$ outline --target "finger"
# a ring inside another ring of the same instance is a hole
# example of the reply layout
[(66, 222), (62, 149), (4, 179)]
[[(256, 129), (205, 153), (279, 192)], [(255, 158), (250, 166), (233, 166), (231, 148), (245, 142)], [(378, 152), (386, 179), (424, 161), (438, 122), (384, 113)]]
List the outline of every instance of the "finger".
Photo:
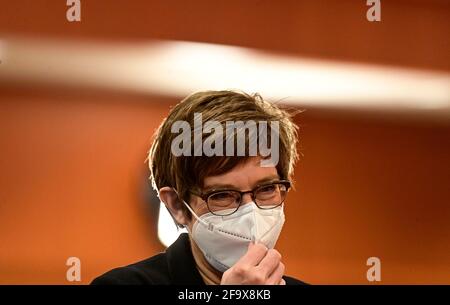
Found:
[(264, 276), (267, 278), (273, 273), (278, 266), (281, 260), (281, 255), (278, 251), (274, 249), (270, 249), (265, 256), (261, 261), (258, 266), (257, 268), (263, 272)]
[(282, 277), (284, 274), (285, 268), (284, 264), (280, 262), (276, 269), (275, 270), (269, 277), (267, 281), (267, 283), (271, 285), (275, 285), (279, 284), (283, 280)]
[(279, 284), (280, 285), (286, 285), (286, 283), (284, 279), (282, 279)]
[(266, 246), (260, 243), (256, 244), (250, 243), (246, 254), (242, 257), (238, 261), (235, 265), (236, 266), (257, 266), (265, 256), (268, 250)]

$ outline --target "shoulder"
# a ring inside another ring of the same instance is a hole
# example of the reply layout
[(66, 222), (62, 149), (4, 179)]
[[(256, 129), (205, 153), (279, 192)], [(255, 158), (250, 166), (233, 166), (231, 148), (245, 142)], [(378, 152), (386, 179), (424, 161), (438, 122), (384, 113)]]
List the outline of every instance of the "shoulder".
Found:
[(98, 285), (126, 285), (155, 284), (159, 285), (180, 284), (204, 284), (204, 283), (196, 267), (194, 259), (191, 252), (189, 236), (185, 233), (182, 233), (175, 242), (171, 245), (163, 252), (147, 259), (127, 266), (114, 269), (94, 279), (91, 284)]
[(154, 256), (136, 263), (126, 266), (113, 269), (94, 279), (91, 283), (91, 285), (131, 285), (154, 284), (170, 284), (170, 281), (166, 253), (161, 253)]

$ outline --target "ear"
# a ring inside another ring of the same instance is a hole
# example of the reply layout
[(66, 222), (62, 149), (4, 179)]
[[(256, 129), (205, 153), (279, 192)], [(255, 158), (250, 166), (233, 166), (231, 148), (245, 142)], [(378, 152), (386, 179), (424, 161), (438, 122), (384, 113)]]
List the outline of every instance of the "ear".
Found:
[(173, 189), (169, 187), (164, 187), (159, 190), (159, 195), (160, 199), (165, 205), (168, 209), (178, 224), (187, 225), (188, 219), (185, 213), (184, 205), (182, 201), (178, 197), (177, 193)]

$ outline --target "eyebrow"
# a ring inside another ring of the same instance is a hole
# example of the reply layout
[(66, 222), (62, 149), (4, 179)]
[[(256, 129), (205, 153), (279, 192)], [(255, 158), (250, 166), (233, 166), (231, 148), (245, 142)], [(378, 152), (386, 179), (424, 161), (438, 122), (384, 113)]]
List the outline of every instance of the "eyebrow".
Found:
[[(214, 185), (207, 186), (204, 188), (203, 193), (205, 193), (209, 192), (213, 190), (240, 190), (238, 189), (240, 188), (235, 185), (231, 184), (212, 184)], [(253, 187), (269, 182), (278, 180), (281, 178), (277, 175), (270, 175), (272, 176), (265, 177), (261, 179), (257, 180)]]

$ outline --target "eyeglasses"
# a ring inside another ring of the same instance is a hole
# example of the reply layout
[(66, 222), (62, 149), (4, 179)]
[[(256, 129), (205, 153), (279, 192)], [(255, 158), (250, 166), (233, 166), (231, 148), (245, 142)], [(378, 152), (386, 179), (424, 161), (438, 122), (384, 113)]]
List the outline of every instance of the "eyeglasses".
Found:
[(200, 193), (190, 192), (193, 194), (200, 197), (207, 205), (209, 211), (213, 214), (219, 216), (225, 216), (233, 214), (238, 210), (242, 203), (243, 194), (249, 193), (251, 195), (252, 199), (260, 209), (272, 209), (282, 205), (291, 186), (291, 182), (287, 180), (279, 180), (281, 181), (270, 182), (256, 186), (253, 190), (242, 192), (237, 190), (229, 189), (212, 190), (205, 193)]

